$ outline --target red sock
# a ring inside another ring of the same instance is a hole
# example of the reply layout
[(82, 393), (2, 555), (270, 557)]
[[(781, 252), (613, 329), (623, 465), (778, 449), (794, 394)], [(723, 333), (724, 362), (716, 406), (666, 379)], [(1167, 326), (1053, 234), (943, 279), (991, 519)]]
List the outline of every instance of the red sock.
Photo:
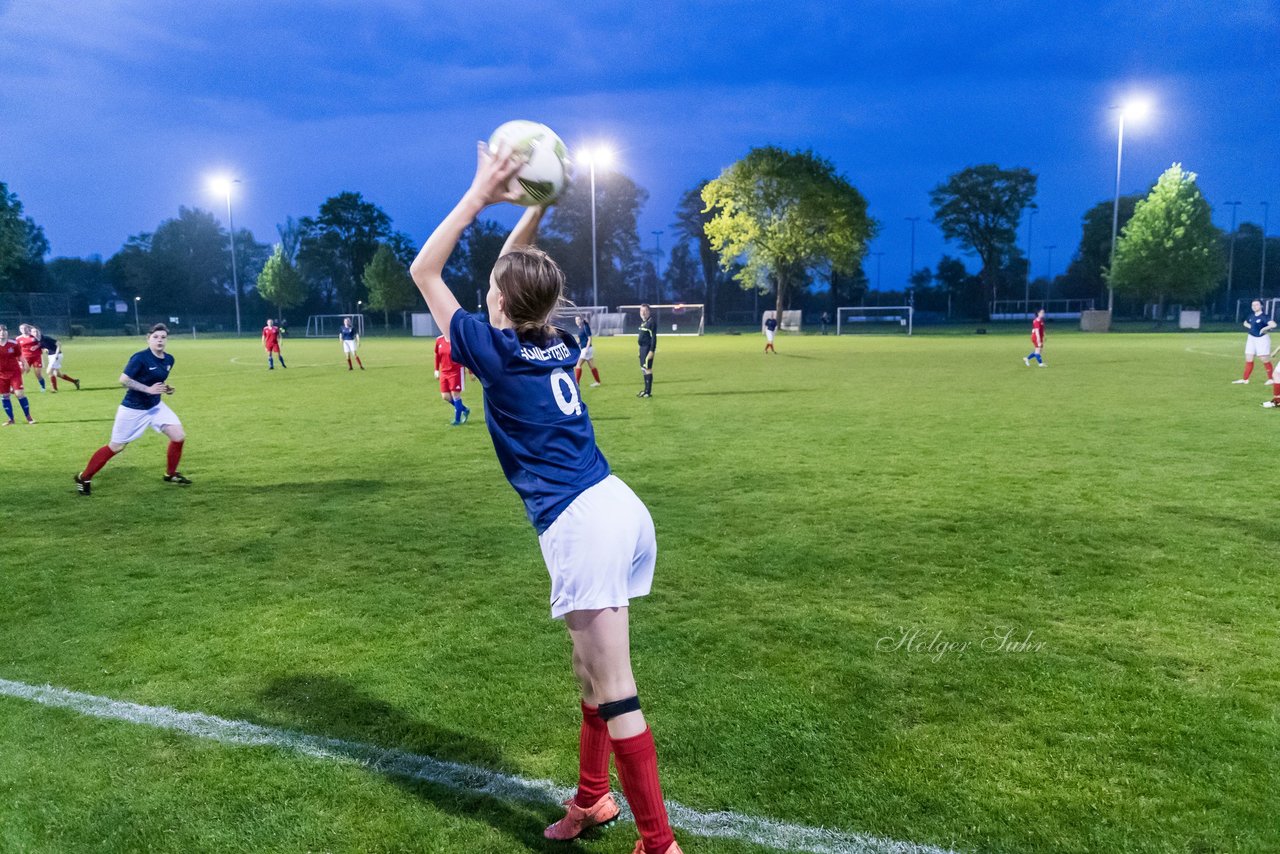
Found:
[(76, 379), (64, 373), (61, 374), (62, 378), (74, 384), (78, 382)]
[(582, 372), (580, 367), (575, 367), (574, 371), (575, 375), (575, 382), (580, 384)]
[(116, 454), (108, 445), (104, 445), (94, 453), (85, 469), (81, 475), (81, 480), (91, 480), (96, 473)]
[(184, 442), (179, 442), (171, 441), (168, 446), (167, 455), (167, 475), (172, 477), (175, 473), (183, 451)]
[(646, 851), (650, 854), (663, 854), (674, 840), (662, 796), (657, 770), (657, 756), (651, 730), (647, 728), (641, 734), (628, 738), (611, 740), (624, 795), (632, 811)]
[(363, 369), (363, 365), (362, 362), (358, 356), (355, 357), (357, 365)]
[[(1264, 363), (1264, 366), (1268, 379), (1273, 379), (1273, 364), (1269, 361)], [(56, 380), (55, 382), (55, 391), (56, 389)]]
[(1251, 361), (1246, 363), (1243, 378), (1247, 380), (1250, 376), (1254, 367), (1254, 363)]
[(590, 369), (596, 383), (600, 383), (600, 377), (597, 367), (596, 369), (593, 365)]
[(581, 703), (583, 718), (580, 733), (580, 774), (575, 803), (582, 808), (588, 808), (610, 791), (609, 764), (611, 744), (606, 722), (598, 715), (598, 707), (588, 705)]
[(347, 359), (349, 370), (353, 369), (351, 357), (349, 356), (348, 355)]

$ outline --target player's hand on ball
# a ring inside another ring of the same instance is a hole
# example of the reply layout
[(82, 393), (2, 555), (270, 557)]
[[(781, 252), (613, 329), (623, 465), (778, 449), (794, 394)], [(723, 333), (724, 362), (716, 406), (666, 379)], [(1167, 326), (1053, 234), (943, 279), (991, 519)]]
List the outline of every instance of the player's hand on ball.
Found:
[(501, 146), (496, 153), (491, 153), (486, 142), (481, 141), (477, 145), (477, 169), (469, 193), (482, 200), (486, 206), (502, 201), (515, 202), (516, 198), (508, 186), (511, 178), (524, 164), (525, 160), (506, 145)]

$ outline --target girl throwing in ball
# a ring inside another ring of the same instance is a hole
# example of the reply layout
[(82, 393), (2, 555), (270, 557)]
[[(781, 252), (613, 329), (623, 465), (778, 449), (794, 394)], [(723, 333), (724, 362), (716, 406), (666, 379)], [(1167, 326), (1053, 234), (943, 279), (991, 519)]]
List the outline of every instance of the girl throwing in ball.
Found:
[(609, 758), (614, 755), (623, 791), (641, 832), (635, 854), (679, 854), (662, 799), (653, 737), (643, 717), (630, 664), (628, 600), (649, 593), (656, 557), (654, 526), (645, 505), (610, 469), (595, 442), (593, 427), (571, 371), (581, 352), (572, 335), (549, 326), (549, 317), (562, 299), (564, 276), (555, 261), (532, 245), (544, 209), (529, 207), (506, 242), (492, 272), (487, 296), (488, 322), (463, 311), (442, 278), (443, 269), (462, 232), (489, 204), (514, 200), (506, 186), (524, 162), (504, 147), (495, 156), (481, 143), (476, 174), (470, 188), (427, 241), (410, 270), (440, 329), (447, 330), (453, 359), (473, 371), (484, 387), (486, 420), (501, 468), (521, 498), (538, 537), (551, 581), (551, 617), (564, 620), (573, 643), (573, 668), (582, 688), (579, 785), (565, 817), (545, 829), (547, 838), (565, 840), (616, 818), (619, 810), (610, 791)]

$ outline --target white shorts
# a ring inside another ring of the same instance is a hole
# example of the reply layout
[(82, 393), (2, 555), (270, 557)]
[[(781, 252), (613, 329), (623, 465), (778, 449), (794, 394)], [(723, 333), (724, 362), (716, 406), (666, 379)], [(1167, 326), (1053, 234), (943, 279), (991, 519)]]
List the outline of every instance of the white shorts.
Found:
[(768, 343), (774, 342), (775, 332), (770, 330), (765, 329), (765, 335)]
[(1270, 357), (1271, 351), (1271, 342), (1269, 334), (1256, 337), (1251, 335), (1247, 336), (1245, 352), (1245, 356), (1261, 356)]
[(538, 538), (551, 580), (551, 618), (559, 619), (569, 612), (627, 606), (630, 599), (650, 593), (656, 558), (656, 539), (652, 519), (645, 505), (623, 481), (611, 475), (578, 496)]
[(50, 372), (62, 369), (61, 368), (62, 360), (62, 353), (58, 353), (47, 356), (48, 359), (46, 367)]
[(181, 428), (181, 422), (166, 403), (162, 402), (148, 410), (139, 410), (119, 405), (113, 426), (110, 441), (114, 444), (129, 444), (142, 436), (148, 427), (162, 433), (164, 427), (173, 425)]
[(581, 350), (580, 353), (579, 361), (584, 362), (593, 359), (594, 345), (589, 345)]
[(357, 342), (354, 340), (342, 340), (343, 350), (345, 354), (354, 354), (357, 350)]

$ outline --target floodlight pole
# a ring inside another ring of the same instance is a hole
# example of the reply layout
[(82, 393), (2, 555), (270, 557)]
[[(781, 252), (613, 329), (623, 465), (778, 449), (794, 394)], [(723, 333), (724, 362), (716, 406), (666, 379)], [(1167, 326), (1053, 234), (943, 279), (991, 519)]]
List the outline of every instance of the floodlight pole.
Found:
[(235, 244), (234, 222), (232, 213), (231, 192), (231, 185), (241, 182), (238, 179), (226, 182), (226, 195), (228, 216), (233, 284), (233, 293), (235, 308), (237, 337), (242, 331), (238, 284), (238, 277)]
[(589, 165), (590, 179), (590, 186), (591, 238), (592, 276), (593, 295), (592, 300), (592, 305), (599, 305), (598, 292), (598, 286), (596, 216), (596, 192), (595, 155), (593, 154), (590, 159)]
[(1236, 225), (1237, 209), (1241, 202), (1236, 201), (1223, 203), (1232, 208), (1231, 230), (1229, 244), (1228, 273), (1227, 279), (1226, 302), (1227, 310), (1230, 311), (1230, 306), (1232, 297), (1233, 283), (1234, 253), (1234, 248), (1236, 237)]
[(138, 308), (141, 297), (136, 295), (134, 299), (135, 319), (135, 329), (138, 335), (140, 333), (140, 324), (138, 312)]
[(1266, 262), (1267, 258), (1267, 236), (1269, 212), (1269, 202), (1263, 201), (1261, 204), (1264, 210), (1264, 220), (1262, 232), (1262, 249), (1259, 292), (1260, 299), (1264, 295), (1265, 291)]
[(1024, 291), (1024, 306), (1030, 315), (1029, 291), (1030, 282), (1032, 277), (1032, 248), (1033, 218), (1038, 212), (1038, 208), (1032, 206), (1028, 215), (1027, 231), (1027, 266), (1026, 279)]
[(1047, 252), (1047, 264), (1046, 287), (1046, 303), (1048, 302), (1049, 296), (1049, 291), (1051, 287), (1053, 274), (1052, 261), (1052, 254), (1057, 245), (1052, 244), (1043, 247)]
[(1108, 316), (1112, 315), (1114, 304), (1114, 289), (1111, 276), (1114, 266), (1118, 228), (1118, 210), (1120, 193), (1121, 171), (1123, 144), (1124, 121), (1125, 115), (1123, 106), (1121, 107), (1119, 117), (1115, 192), (1113, 206), (1113, 223), (1111, 239), (1108, 274)]
[(905, 217), (911, 224), (910, 253), (910, 264), (907, 285), (908, 305), (913, 305), (913, 297), (912, 278), (915, 272), (914, 266), (915, 262), (915, 236), (916, 224), (921, 217)]

